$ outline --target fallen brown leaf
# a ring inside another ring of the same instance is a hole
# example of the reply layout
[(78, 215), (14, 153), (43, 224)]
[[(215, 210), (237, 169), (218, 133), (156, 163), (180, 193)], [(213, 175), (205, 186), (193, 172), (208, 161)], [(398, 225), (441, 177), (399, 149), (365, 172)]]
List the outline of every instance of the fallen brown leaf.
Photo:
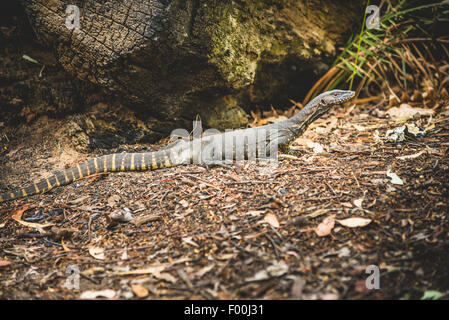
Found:
[(2, 267), (10, 265), (12, 262), (7, 260), (0, 260), (0, 267)]
[(335, 220), (338, 222), (342, 225), (346, 227), (354, 228), (357, 227), (362, 227), (366, 226), (372, 222), (372, 220), (367, 218), (353, 217), (354, 218), (349, 218), (341, 220)]
[(315, 232), (316, 234), (321, 237), (326, 236), (330, 234), (335, 225), (335, 221), (334, 216), (331, 216), (326, 218), (316, 227)]
[(279, 223), (277, 217), (273, 214), (272, 213), (268, 213), (264, 218), (264, 222), (268, 223), (269, 224), (275, 228), (279, 228)]
[(133, 284), (132, 286), (131, 284), (131, 289), (134, 294), (139, 298), (144, 298), (148, 296), (149, 294), (149, 292), (147, 288), (146, 288), (141, 284)]

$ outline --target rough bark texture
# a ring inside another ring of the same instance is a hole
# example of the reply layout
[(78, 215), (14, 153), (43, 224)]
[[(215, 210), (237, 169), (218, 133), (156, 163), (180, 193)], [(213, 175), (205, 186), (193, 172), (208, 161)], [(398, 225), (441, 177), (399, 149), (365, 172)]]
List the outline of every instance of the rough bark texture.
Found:
[(101, 94), (101, 89), (74, 77), (62, 69), (51, 51), (35, 42), (32, 30), (29, 25), (23, 9), (17, 3), (1, 2), (0, 7), (0, 122), (9, 122), (23, 118), (29, 121), (33, 120), (36, 115), (46, 113), (53, 116), (81, 110), (80, 106), (98, 100), (97, 94)]
[[(156, 132), (169, 132), (172, 127), (188, 124), (199, 113), (205, 124), (219, 129), (243, 126), (248, 118), (243, 110), (256, 105), (263, 107), (273, 103), (286, 106), (288, 99), (300, 99), (334, 59), (337, 46), (345, 43), (349, 30), (360, 21), (362, 9), (358, 0), (343, 2), (337, 0), (303, 1), (280, 0), (274, 1), (234, 0), (102, 0), (20, 0), (44, 54), (41, 63), (46, 65), (46, 73), (39, 79), (40, 66), (23, 60), (20, 54), (15, 56), (12, 65), (23, 65), (33, 69), (34, 78), (29, 79), (30, 71), (13, 77), (27, 82), (40, 81), (39, 86), (58, 91), (64, 91), (63, 100), (52, 103), (46, 97), (41, 104), (70, 110), (95, 98), (94, 93), (105, 89), (142, 114), (141, 120), (156, 119), (163, 120), (152, 126)], [(80, 9), (80, 29), (68, 29), (65, 24), (67, 5), (77, 5)], [(61, 70), (60, 66), (79, 79), (71, 78)], [(55, 83), (62, 87), (42, 85), (42, 82)], [(33, 96), (38, 90), (28, 90)]]

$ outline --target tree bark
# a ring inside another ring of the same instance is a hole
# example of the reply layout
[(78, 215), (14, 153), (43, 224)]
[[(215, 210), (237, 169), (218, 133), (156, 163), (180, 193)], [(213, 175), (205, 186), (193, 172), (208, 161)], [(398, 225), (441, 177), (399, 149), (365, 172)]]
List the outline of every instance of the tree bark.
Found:
[[(15, 62), (33, 69), (34, 77), (26, 80), (25, 72), (22, 80), (59, 83), (65, 93), (62, 100), (52, 103), (57, 108), (74, 109), (76, 105), (95, 98), (104, 89), (138, 112), (142, 119), (152, 118), (160, 121), (162, 130), (191, 121), (199, 113), (205, 124), (219, 128), (244, 126), (248, 118), (242, 107), (247, 111), (255, 105), (263, 107), (273, 103), (287, 107), (289, 99), (300, 99), (335, 58), (336, 48), (345, 42), (352, 28), (360, 23), (363, 9), (359, 1), (321, 0), (317, 1), (297, 0), (256, 1), (252, 0), (61, 0), (20, 0), (41, 48), (37, 51), (44, 51), (42, 64), (49, 68), (62, 66), (73, 78), (57, 69), (57, 77), (49, 78), (49, 72), (38, 78), (41, 65), (33, 65), (26, 61)], [(80, 11), (80, 28), (71, 29), (65, 24), (68, 17), (66, 10), (69, 5), (76, 5)]]

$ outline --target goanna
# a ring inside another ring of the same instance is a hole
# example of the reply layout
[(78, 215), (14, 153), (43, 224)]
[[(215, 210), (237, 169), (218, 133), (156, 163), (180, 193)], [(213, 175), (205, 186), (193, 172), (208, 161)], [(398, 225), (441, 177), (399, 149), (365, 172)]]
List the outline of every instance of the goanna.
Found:
[(284, 148), (304, 132), (311, 123), (323, 115), (334, 105), (343, 103), (353, 98), (355, 93), (351, 91), (341, 90), (333, 90), (321, 94), (308, 103), (302, 110), (289, 119), (272, 124), (254, 128), (241, 129), (204, 137), (186, 142), (176, 143), (171, 147), (154, 152), (136, 153), (119, 153), (106, 155), (94, 158), (63, 170), (57, 171), (48, 178), (34, 181), (15, 191), (0, 193), (0, 203), (5, 201), (47, 192), (53, 188), (69, 184), (75, 181), (95, 174), (122, 171), (141, 171), (162, 169), (189, 163), (212, 164), (225, 160), (232, 159), (236, 160), (262, 158), (267, 157), (269, 152), (277, 152), (277, 148)]

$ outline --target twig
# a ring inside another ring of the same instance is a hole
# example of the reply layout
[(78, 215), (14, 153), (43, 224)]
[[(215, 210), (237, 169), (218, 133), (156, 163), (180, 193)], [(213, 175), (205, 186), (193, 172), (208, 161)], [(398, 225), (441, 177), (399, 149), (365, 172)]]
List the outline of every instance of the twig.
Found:
[(337, 195), (335, 191), (332, 187), (333, 186), (330, 186), (328, 182), (324, 181), (327, 187), (331, 190), (334, 195)]
[(268, 181), (252, 180), (248, 180), (250, 181), (246, 181), (230, 182), (223, 183), (226, 185), (231, 185), (248, 184), (271, 184), (271, 183), (275, 184), (279, 184), (282, 182), (276, 181)]
[(270, 242), (274, 252), (277, 259), (279, 259), (279, 256), (278, 251), (276, 247), (276, 245), (273, 239), (266, 234), (263, 235), (270, 241), (268, 242)]
[(361, 189), (363, 191), (359, 182), (353, 171), (351, 171), (351, 173), (353, 176), (360, 190)]

